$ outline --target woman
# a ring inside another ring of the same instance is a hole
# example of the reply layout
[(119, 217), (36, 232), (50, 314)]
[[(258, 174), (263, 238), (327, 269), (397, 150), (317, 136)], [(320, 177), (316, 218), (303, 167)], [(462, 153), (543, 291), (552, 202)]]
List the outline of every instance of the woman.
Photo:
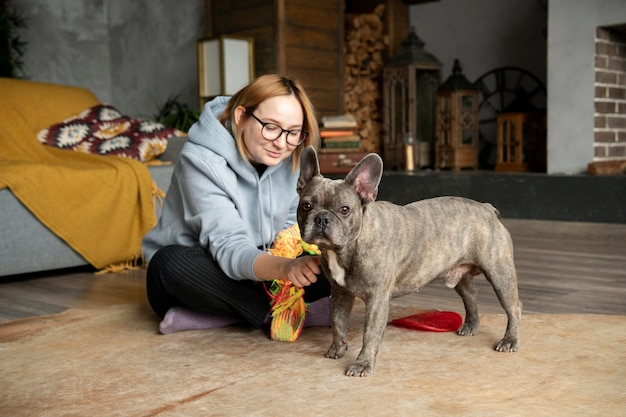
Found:
[(330, 284), (321, 274), (318, 256), (304, 256), (294, 260), (270, 255), (267, 251), (279, 231), (295, 223), (298, 200), (296, 189), (300, 153), (306, 145), (318, 146), (319, 134), (314, 108), (300, 83), (286, 76), (264, 75), (254, 80), (231, 98), (219, 97), (206, 104), (198, 122), (192, 126), (175, 168), (159, 222), (144, 238), (143, 247), (148, 264), (147, 277), (147, 293), (152, 309), (161, 317), (160, 332), (166, 334), (182, 330), (220, 327), (243, 321), (257, 328), (270, 322), (269, 301), (263, 282), (281, 278), (287, 279), (299, 287), (305, 287), (305, 301), (310, 302), (304, 326), (330, 325)]

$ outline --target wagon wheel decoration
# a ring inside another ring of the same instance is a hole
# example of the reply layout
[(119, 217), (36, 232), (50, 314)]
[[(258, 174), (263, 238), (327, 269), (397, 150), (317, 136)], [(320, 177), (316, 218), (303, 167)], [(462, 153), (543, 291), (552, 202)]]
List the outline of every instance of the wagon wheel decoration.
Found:
[(540, 79), (530, 72), (518, 67), (502, 67), (490, 71), (480, 76), (473, 84), (479, 91), (478, 101), (479, 105), (478, 115), (479, 123), (479, 162), (481, 166), (494, 168), (495, 159), (497, 136), (497, 116), (513, 102), (517, 100), (525, 100), (538, 109), (545, 109), (547, 95), (545, 86)]

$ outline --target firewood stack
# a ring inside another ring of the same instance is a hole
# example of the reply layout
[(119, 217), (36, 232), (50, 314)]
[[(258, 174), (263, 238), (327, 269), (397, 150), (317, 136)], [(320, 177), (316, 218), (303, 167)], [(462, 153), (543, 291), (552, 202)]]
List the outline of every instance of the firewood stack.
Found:
[(381, 152), (382, 104), (382, 71), (384, 63), (383, 57), (388, 46), (388, 37), (384, 32), (383, 18), (386, 5), (382, 4), (376, 7), (373, 13), (346, 16), (346, 40), (344, 45), (345, 61), (345, 75), (344, 107), (346, 113), (356, 117), (358, 128), (358, 134), (361, 138), (363, 150), (367, 152)]

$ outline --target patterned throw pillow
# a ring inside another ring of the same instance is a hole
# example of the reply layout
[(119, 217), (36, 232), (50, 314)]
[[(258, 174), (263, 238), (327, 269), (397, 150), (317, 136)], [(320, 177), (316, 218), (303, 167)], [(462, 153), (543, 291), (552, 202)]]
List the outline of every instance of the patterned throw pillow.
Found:
[(47, 145), (80, 152), (133, 158), (144, 162), (155, 159), (165, 151), (167, 144), (167, 139), (171, 136), (185, 134), (175, 129), (166, 127), (162, 124), (146, 120), (134, 119), (123, 115), (111, 105), (101, 104), (90, 108), (75, 116), (40, 131), (37, 136), (39, 141)]

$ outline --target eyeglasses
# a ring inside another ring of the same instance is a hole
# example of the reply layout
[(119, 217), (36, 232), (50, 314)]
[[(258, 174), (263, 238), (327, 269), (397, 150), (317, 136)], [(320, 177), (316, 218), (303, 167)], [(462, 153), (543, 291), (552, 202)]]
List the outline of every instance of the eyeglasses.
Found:
[(288, 130), (284, 129), (276, 124), (264, 122), (257, 118), (254, 114), (250, 112), (249, 115), (251, 116), (262, 125), (261, 135), (267, 140), (272, 141), (276, 140), (281, 137), (285, 133), (287, 133), (286, 138), (286, 143), (292, 146), (297, 146), (304, 142), (308, 136), (308, 132), (301, 130)]

